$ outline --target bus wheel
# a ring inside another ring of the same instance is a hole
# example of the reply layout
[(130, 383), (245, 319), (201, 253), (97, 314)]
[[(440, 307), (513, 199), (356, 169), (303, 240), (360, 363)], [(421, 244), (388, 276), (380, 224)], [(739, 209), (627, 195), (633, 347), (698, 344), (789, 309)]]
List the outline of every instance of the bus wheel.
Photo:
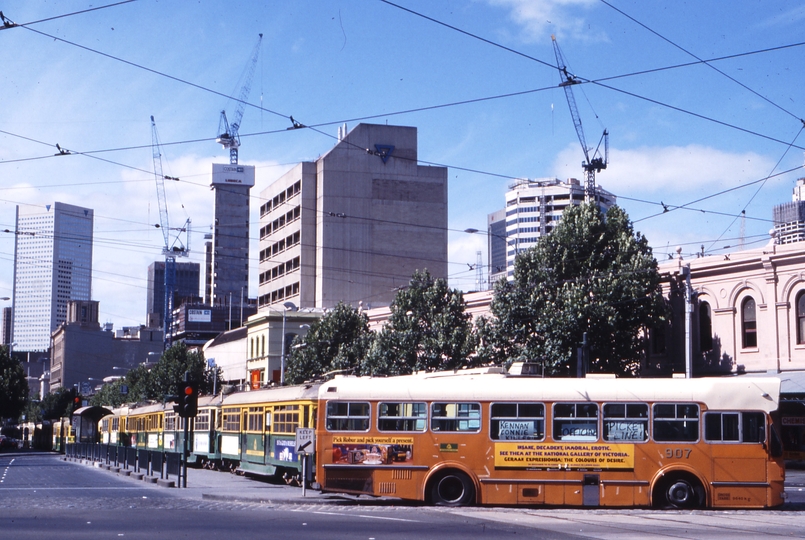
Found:
[(475, 498), (475, 491), (473, 483), (467, 475), (459, 471), (449, 471), (436, 477), (432, 482), (430, 490), (430, 498), (432, 503), (441, 506), (465, 506), (473, 503)]
[(658, 488), (658, 492), (655, 498), (659, 506), (681, 509), (699, 508), (704, 505), (704, 490), (698, 480), (688, 475), (678, 475), (676, 476), (671, 476), (662, 482)]

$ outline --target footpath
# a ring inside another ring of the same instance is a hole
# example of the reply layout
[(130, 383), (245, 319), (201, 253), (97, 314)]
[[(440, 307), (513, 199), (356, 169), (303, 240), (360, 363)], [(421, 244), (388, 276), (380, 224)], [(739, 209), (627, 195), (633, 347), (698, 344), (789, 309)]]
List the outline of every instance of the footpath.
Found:
[[(280, 480), (258, 476), (245, 476), (224, 472), (204, 469), (188, 468), (187, 475), (187, 488), (179, 487), (179, 479), (174, 475), (164, 478), (109, 465), (97, 461), (59, 456), (59, 459), (101, 469), (134, 482), (142, 482), (169, 489), (178, 496), (191, 499), (266, 504), (355, 504), (359, 499), (355, 496), (325, 493), (309, 488), (303, 491), (302, 487), (287, 485)], [(397, 499), (366, 497), (361, 497), (360, 501), (388, 501)]]

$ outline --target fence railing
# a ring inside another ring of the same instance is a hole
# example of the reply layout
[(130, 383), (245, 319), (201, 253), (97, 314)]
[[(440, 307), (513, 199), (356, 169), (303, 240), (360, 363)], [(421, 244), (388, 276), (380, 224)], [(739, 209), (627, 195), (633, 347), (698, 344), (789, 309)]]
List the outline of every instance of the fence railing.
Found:
[(72, 458), (98, 462), (113, 467), (119, 467), (124, 470), (130, 470), (137, 473), (142, 472), (146, 475), (163, 479), (168, 479), (172, 476), (176, 476), (178, 482), (181, 471), (181, 453), (175, 452), (129, 447), (108, 444), (88, 443), (67, 443), (65, 447), (65, 455)]

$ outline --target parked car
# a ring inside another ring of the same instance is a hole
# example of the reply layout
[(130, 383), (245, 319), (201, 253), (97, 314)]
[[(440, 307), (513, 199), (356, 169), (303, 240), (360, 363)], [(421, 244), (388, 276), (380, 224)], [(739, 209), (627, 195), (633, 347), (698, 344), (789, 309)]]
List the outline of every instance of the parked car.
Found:
[(9, 437), (5, 435), (0, 435), (0, 451), (4, 450), (17, 449), (18, 447), (18, 442), (16, 439)]

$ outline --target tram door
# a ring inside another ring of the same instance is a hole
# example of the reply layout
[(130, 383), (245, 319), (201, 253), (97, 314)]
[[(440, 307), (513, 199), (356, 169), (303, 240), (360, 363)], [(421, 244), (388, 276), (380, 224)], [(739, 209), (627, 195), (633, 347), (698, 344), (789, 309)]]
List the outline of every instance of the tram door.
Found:
[(265, 464), (266, 455), (265, 448), (265, 444), (264, 407), (250, 407), (243, 410), (243, 424), (245, 427), (244, 439), (242, 447), (242, 460), (252, 463), (259, 464)]

